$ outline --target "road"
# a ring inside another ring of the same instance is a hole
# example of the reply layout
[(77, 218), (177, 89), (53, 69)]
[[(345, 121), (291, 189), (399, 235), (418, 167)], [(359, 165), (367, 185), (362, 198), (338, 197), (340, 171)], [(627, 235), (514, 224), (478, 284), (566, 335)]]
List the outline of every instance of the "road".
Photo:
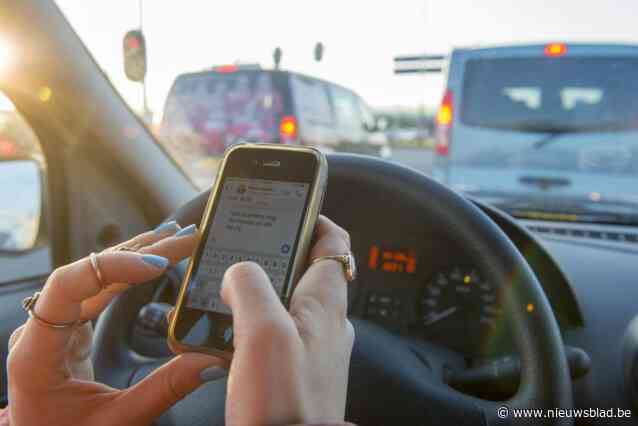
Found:
[[(433, 159), (433, 151), (430, 149), (408, 148), (393, 148), (392, 152), (392, 156), (389, 160), (415, 169), (429, 175), (431, 174)], [(210, 187), (214, 178), (220, 159), (218, 158), (209, 157), (190, 162), (187, 170), (195, 183), (201, 189)]]
[(433, 151), (429, 149), (419, 149), (409, 148), (405, 149), (393, 148), (392, 158), (390, 160), (415, 169), (429, 175), (431, 174), (433, 159)]

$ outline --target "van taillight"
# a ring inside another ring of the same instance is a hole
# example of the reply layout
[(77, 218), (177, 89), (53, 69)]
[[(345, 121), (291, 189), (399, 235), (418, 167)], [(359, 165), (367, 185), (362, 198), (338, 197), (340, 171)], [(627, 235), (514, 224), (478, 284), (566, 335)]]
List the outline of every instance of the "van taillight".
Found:
[(281, 143), (294, 143), (297, 138), (297, 119), (293, 116), (285, 116), (281, 119), (280, 126), (280, 133)]
[(544, 51), (545, 56), (553, 57), (557, 57), (564, 56), (567, 52), (567, 45), (564, 43), (550, 43), (545, 46)]
[(435, 123), (436, 121), (436, 129), (435, 134), (436, 144), (435, 149), (437, 154), (441, 156), (446, 156), (449, 154), (449, 150), (451, 139), (451, 132), (453, 120), (453, 95), (451, 90), (447, 90), (444, 96), (440, 107), (437, 113)]

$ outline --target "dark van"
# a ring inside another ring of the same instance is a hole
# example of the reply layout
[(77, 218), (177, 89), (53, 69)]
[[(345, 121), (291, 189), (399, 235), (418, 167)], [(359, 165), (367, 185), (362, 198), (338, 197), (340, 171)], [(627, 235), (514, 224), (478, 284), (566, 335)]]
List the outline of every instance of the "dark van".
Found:
[(233, 144), (244, 141), (308, 145), (317, 147), (325, 151), (343, 151), (388, 157), (391, 153), (385, 136), (376, 131), (374, 115), (362, 98), (349, 89), (323, 80), (293, 72), (277, 70), (265, 70), (255, 66), (226, 65), (200, 72), (183, 74), (177, 77), (168, 95), (160, 131), (162, 139), (174, 145), (186, 140), (195, 140), (205, 155), (216, 156)]

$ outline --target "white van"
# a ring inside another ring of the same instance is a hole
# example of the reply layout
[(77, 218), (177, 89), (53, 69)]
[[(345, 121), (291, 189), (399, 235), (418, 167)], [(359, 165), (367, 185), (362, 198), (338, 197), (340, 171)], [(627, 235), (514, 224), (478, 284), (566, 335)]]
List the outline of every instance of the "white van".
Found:
[(563, 202), (566, 211), (586, 202), (590, 209), (593, 202), (623, 204), (629, 201), (626, 194), (635, 193), (636, 177), (638, 173), (638, 45), (550, 43), (546, 44), (453, 50), (447, 64), (446, 89), (436, 119), (436, 139), (433, 175), (440, 182), (498, 205), (500, 199), (506, 199), (510, 208), (513, 200), (521, 199), (521, 208), (551, 198)]

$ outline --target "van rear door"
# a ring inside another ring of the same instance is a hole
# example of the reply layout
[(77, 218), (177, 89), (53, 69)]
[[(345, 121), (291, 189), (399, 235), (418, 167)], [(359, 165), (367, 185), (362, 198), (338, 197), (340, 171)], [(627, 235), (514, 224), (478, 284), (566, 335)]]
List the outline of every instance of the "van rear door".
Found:
[(638, 48), (624, 49), (619, 52), (604, 46), (569, 46), (564, 54), (557, 56), (547, 55), (543, 46), (516, 48), (468, 50), (452, 61), (449, 87), (454, 93), (454, 107), (455, 113), (447, 162), (447, 183), (465, 191), (482, 190), (513, 192), (544, 191), (548, 189), (532, 182), (562, 182), (553, 190), (566, 193), (590, 193), (594, 174), (605, 173), (616, 175), (617, 181), (606, 179), (614, 188), (600, 188), (600, 191), (615, 190), (627, 184), (638, 167), (638, 92)]
[(198, 149), (202, 155), (221, 155), (228, 146), (241, 141), (278, 142), (280, 121), (284, 111), (284, 95), (275, 85), (270, 71), (256, 70), (244, 70), (225, 67), (217, 70), (178, 76), (167, 98), (160, 132), (163, 139), (173, 149), (185, 149), (187, 144), (190, 149)]

